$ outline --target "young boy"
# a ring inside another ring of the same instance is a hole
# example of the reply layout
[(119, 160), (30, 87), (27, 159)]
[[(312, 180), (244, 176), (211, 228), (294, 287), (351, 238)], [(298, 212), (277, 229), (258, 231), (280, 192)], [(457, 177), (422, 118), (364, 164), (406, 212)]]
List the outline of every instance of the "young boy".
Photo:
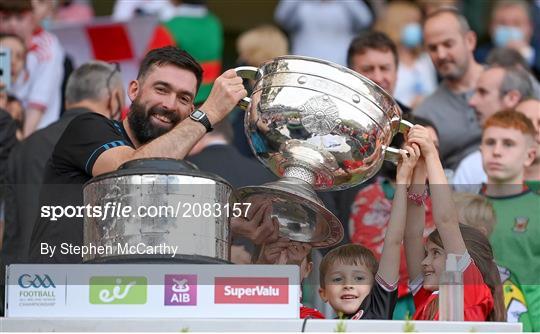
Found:
[[(484, 197), (480, 195), (469, 193), (454, 193), (453, 198), (460, 223), (466, 225), (473, 227), (481, 232), (487, 237), (490, 236), (496, 223), (496, 219), (495, 212), (491, 203)], [(507, 268), (498, 265), (498, 269), (503, 286), (504, 302), (504, 306), (506, 310), (506, 321), (514, 323), (519, 322), (523, 324), (523, 332), (528, 332), (532, 331), (531, 322), (525, 298), (522, 291), (521, 285), (513, 273)]]
[(483, 166), (489, 179), (482, 192), (492, 204), (495, 210), (497, 221), (490, 238), (496, 260), (498, 264), (511, 270), (521, 283), (532, 322), (533, 331), (540, 331), (540, 282), (538, 275), (540, 268), (540, 196), (532, 192), (524, 186), (524, 177), (525, 169), (531, 165), (535, 159), (536, 153), (536, 147), (535, 143), (536, 131), (531, 121), (523, 113), (512, 111), (501, 111), (488, 118), (484, 125), (480, 149), (482, 154)]
[(396, 179), (396, 186), (390, 219), (386, 233), (380, 263), (378, 264), (374, 254), (368, 248), (355, 244), (347, 244), (334, 249), (325, 255), (320, 266), (320, 287), (319, 292), (322, 299), (329, 303), (339, 317), (350, 319), (391, 319), (397, 300), (397, 284), (399, 276), (400, 256), (400, 249), (403, 238), (407, 205), (407, 188), (410, 184), (413, 169), (420, 155), (420, 151), (417, 146), (413, 147), (404, 146), (409, 155), (402, 153), (402, 159), (398, 167)]

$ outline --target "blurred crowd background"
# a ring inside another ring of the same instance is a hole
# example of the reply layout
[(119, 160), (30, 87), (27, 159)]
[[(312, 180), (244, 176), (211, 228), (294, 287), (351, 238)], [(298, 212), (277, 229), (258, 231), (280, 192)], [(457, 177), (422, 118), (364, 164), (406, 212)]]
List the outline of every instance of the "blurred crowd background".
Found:
[[(224, 70), (242, 65), (259, 66), (267, 60), (287, 54), (315, 57), (349, 67), (367, 76), (395, 97), (406, 114), (418, 116), (413, 122), (431, 127), (438, 138), (441, 158), (449, 176), (460, 190), (480, 185), (485, 179), (480, 161), (469, 161), (462, 167), (463, 161), (476, 151), (480, 140), (482, 119), (504, 108), (513, 108), (520, 102), (531, 99), (530, 114), (538, 132), (540, 87), (540, 0), (418, 0), (414, 1), (396, 0), (258, 0), (189, 0), (43, 0), (21, 1), (0, 0), (0, 46), (11, 51), (10, 73), (3, 76), (1, 106), (15, 122), (17, 136), (11, 136), (1, 122), (0, 129), (0, 177), (11, 183), (33, 184), (34, 188), (25, 194), (38, 194), (42, 169), (61, 132), (57, 129), (45, 137), (32, 137), (38, 130), (47, 128), (63, 117), (65, 82), (70, 73), (80, 65), (95, 59), (117, 64), (125, 86), (136, 77), (140, 61), (148, 50), (167, 45), (175, 45), (186, 50), (200, 62), (204, 70), (203, 83), (195, 102), (200, 105), (208, 95), (214, 81)], [(360, 242), (377, 251), (382, 247), (378, 232), (383, 231), (390, 205), (389, 189), (382, 181), (377, 189), (370, 188), (361, 195), (368, 201), (383, 198), (384, 208), (378, 211), (379, 216), (363, 214), (362, 207), (370, 206), (357, 198), (359, 188), (324, 197), (325, 204), (341, 219), (347, 230), (346, 241)], [(440, 8), (450, 6), (467, 20), (460, 23), (464, 36), (426, 47), (423, 23), (426, 16)], [(211, 144), (224, 143), (235, 149), (233, 153), (244, 159), (254, 159), (244, 134), (242, 110), (231, 113), (228, 124), (220, 126), (194, 153), (199, 153)], [(5, 222), (19, 230), (4, 237), (4, 260), (26, 253), (35, 213), (25, 207), (20, 207), (19, 222)], [(236, 187), (272, 180), (272, 175), (259, 174), (258, 179), (251, 179), (232, 173), (225, 164), (217, 166), (203, 159), (192, 158), (197, 164), (224, 177)], [(367, 56), (370, 49), (394, 53), (399, 62), (395, 68), (366, 59), (354, 60), (357, 54)], [(41, 156), (39, 162), (22, 162), (24, 142)], [(250, 262), (249, 253), (236, 252), (236, 262)], [(525, 179), (538, 182), (537, 170), (531, 169)], [(429, 100), (442, 87), (450, 87), (444, 96)], [(445, 96), (458, 96), (457, 106), (445, 100)], [(243, 163), (253, 170), (262, 166), (252, 161)], [(456, 74), (448, 69), (449, 64), (457, 66)], [(234, 247), (250, 249), (240, 241)], [(381, 226), (368, 220), (381, 218)], [(120, 117), (124, 117), (130, 108), (124, 107)], [(383, 36), (365, 34), (382, 31)], [(436, 116), (444, 110), (448, 118)], [(30, 165), (37, 167), (33, 171), (25, 170)], [(314, 264), (322, 256), (316, 253)], [(19, 146), (10, 157), (9, 152)]]

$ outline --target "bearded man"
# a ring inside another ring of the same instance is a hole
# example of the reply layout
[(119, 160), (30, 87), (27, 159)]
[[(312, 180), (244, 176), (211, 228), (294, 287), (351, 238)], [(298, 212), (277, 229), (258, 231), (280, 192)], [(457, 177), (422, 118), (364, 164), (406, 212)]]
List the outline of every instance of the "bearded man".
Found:
[[(79, 217), (51, 219), (42, 209), (53, 205), (65, 207), (83, 204), (82, 188), (84, 184), (93, 177), (114, 171), (125, 162), (137, 159), (155, 157), (183, 159), (195, 144), (233, 109), (240, 100), (247, 95), (240, 79), (232, 69), (218, 77), (208, 98), (197, 110), (193, 102), (202, 81), (202, 70), (199, 64), (186, 52), (174, 47), (165, 47), (150, 51), (143, 60), (136, 80), (131, 81), (128, 88), (128, 96), (132, 102), (128, 117), (120, 123), (95, 112), (83, 114), (73, 120), (62, 135), (47, 164), (40, 199), (42, 213), (35, 224), (31, 240), (30, 257), (33, 262), (56, 262), (73, 263), (82, 262), (79, 254), (60, 254), (60, 245), (65, 242), (75, 246), (83, 244), (83, 219)], [(244, 237), (261, 238), (258, 228), (246, 231), (246, 224), (242, 224)], [(56, 248), (56, 252), (44, 251), (44, 245)]]
[(474, 93), (477, 81), (483, 71), (483, 67), (475, 61), (473, 54), (476, 44), (476, 34), (471, 31), (466, 19), (455, 9), (444, 7), (428, 15), (423, 25), (424, 43), (427, 51), (438, 73), (443, 80), (435, 92), (426, 98), (413, 112), (417, 116), (430, 120), (436, 127), (439, 133), (440, 145), (440, 156), (444, 167), (454, 170), (462, 159), (477, 148), (480, 142), (481, 132), (474, 109), (468, 105), (468, 101)]

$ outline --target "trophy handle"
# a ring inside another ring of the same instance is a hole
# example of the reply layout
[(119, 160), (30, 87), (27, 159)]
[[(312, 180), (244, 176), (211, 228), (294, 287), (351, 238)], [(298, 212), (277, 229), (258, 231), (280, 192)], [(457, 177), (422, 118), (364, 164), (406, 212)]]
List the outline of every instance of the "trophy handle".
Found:
[[(401, 156), (400, 152), (405, 150), (403, 150), (383, 145), (384, 159), (384, 160), (392, 162), (396, 164), (398, 163), (401, 158)], [(414, 127), (412, 123), (405, 120), (401, 120), (400, 119), (399, 124), (398, 132), (401, 133), (406, 136), (411, 128)]]
[[(235, 68), (235, 70), (238, 76), (245, 79), (255, 80), (258, 69), (257, 67), (249, 66), (243, 66)], [(252, 100), (248, 97), (246, 97), (239, 101), (238, 106), (246, 111), (251, 101)]]

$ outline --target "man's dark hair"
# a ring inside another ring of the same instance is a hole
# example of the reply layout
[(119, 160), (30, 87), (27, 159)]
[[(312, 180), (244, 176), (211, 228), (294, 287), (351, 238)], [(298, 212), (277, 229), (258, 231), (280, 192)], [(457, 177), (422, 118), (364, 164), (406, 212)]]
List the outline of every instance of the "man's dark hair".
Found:
[(348, 50), (347, 55), (347, 63), (348, 67), (352, 67), (352, 61), (353, 57), (357, 54), (362, 54), (366, 52), (370, 49), (373, 49), (384, 52), (391, 51), (394, 57), (395, 63), (397, 67), (399, 61), (398, 56), (397, 48), (395, 44), (385, 33), (377, 31), (368, 31), (355, 37), (351, 43)]
[(509, 48), (495, 48), (489, 52), (486, 62), (489, 65), (494, 65), (499, 66), (505, 68), (516, 67), (520, 67), (525, 70), (529, 71), (529, 66), (527, 62), (521, 54), (517, 50)]
[(139, 72), (137, 78), (139, 80), (143, 79), (152, 70), (154, 66), (159, 67), (165, 65), (171, 65), (190, 71), (196, 76), (197, 82), (197, 92), (201, 84), (203, 71), (200, 65), (190, 54), (185, 51), (173, 46), (167, 46), (160, 48), (154, 49), (148, 52), (140, 64)]
[(11, 13), (22, 13), (32, 11), (32, 5), (31, 0), (0, 0), (0, 12)]

